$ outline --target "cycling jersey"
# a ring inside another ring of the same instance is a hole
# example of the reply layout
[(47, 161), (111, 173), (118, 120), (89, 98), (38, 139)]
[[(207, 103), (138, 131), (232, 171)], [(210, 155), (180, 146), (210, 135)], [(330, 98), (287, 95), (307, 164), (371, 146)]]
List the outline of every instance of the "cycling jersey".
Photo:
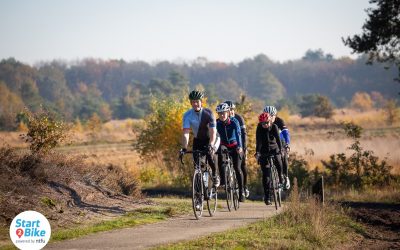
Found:
[(236, 112), (234, 117), (239, 123), (240, 128), (241, 132), (241, 137), (243, 148), (245, 149), (247, 148), (246, 139), (246, 128), (244, 120), (242, 116), (238, 114), (236, 114)]
[(217, 130), (221, 140), (221, 145), (227, 146), (229, 148), (235, 148), (242, 147), (241, 136), (240, 128), (239, 123), (234, 117), (230, 117), (232, 118), (227, 118), (226, 122), (220, 121), (222, 120), (217, 119)]
[(282, 142), (284, 142), (289, 145), (290, 143), (290, 136), (289, 131), (284, 122), (280, 117), (276, 117), (274, 124), (277, 125), (280, 131), (280, 135)]
[(262, 127), (262, 125), (258, 124), (256, 131), (256, 152), (263, 154), (261, 155), (275, 154), (279, 153), (281, 150), (281, 143), (278, 128), (275, 124), (267, 128)]
[(201, 108), (200, 112), (196, 112), (193, 108), (184, 113), (183, 118), (183, 129), (192, 129), (195, 138), (199, 139), (200, 140), (205, 140), (209, 139), (209, 133), (208, 129), (211, 128), (215, 128), (216, 126), (216, 121), (214, 115), (210, 109), (205, 108)]

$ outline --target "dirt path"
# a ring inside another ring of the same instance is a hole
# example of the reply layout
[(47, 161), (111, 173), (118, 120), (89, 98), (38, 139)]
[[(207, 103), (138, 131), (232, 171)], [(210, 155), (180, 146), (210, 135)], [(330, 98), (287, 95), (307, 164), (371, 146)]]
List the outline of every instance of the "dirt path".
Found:
[(193, 239), (215, 232), (219, 232), (242, 226), (261, 219), (275, 215), (277, 212), (273, 206), (266, 206), (262, 203), (242, 203), (239, 211), (228, 212), (226, 208), (222, 208), (217, 211), (214, 217), (209, 217), (207, 211), (204, 217), (199, 220), (195, 220), (193, 216), (182, 217), (169, 220), (159, 223), (140, 226), (132, 228), (117, 230), (92, 235), (78, 239), (65, 241), (47, 245), (45, 249), (143, 249), (156, 246), (162, 244), (170, 243), (185, 240)]
[(353, 202), (347, 202), (342, 205), (351, 208), (350, 214), (354, 219), (363, 224), (365, 231), (362, 235), (363, 237), (355, 240), (355, 243), (347, 249), (400, 249), (400, 204), (371, 203)]

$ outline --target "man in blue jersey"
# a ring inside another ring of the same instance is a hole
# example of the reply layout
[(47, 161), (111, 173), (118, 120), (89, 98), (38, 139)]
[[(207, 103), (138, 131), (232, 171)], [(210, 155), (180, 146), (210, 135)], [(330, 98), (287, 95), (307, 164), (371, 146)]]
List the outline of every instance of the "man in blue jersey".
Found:
[(193, 143), (193, 150), (208, 150), (207, 156), (207, 160), (212, 170), (214, 187), (218, 187), (220, 182), (216, 169), (216, 161), (215, 152), (219, 145), (216, 145), (217, 139), (216, 124), (216, 120), (212, 111), (209, 109), (202, 107), (202, 100), (204, 97), (204, 93), (198, 90), (194, 90), (190, 92), (189, 97), (192, 107), (193, 108), (184, 113), (183, 118), (183, 125), (182, 148), (180, 152), (183, 153), (186, 151), (189, 143), (190, 130), (192, 130), (194, 136)]
[(289, 143), (290, 145), (290, 137), (289, 130), (285, 124), (283, 119), (277, 116), (277, 109), (273, 106), (266, 106), (263, 111), (265, 113), (269, 113), (267, 114), (271, 115), (273, 124), (277, 125), (278, 129), (279, 128), (281, 140), (282, 140), (282, 145), (284, 150), (282, 150), (282, 163), (283, 167), (284, 183), (284, 187), (286, 190), (290, 189), (290, 182), (288, 176), (288, 154), (290, 150)]

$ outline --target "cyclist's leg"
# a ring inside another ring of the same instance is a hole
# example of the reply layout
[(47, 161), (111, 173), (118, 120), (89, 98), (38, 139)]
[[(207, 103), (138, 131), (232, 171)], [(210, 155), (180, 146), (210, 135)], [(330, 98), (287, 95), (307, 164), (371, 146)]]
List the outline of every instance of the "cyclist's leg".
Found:
[(275, 156), (274, 154), (274, 158), (276, 166), (278, 173), (279, 181), (282, 185), (283, 184), (282, 169), (283, 167), (282, 158), (280, 154), (276, 154)]
[[(204, 147), (202, 142), (196, 138), (194, 138), (193, 143), (193, 148), (192, 146), (193, 151), (196, 150), (201, 150), (205, 149), (202, 147)], [(196, 164), (198, 161), (198, 154), (193, 154), (193, 159)]]
[(225, 172), (222, 165), (222, 153), (220, 149), (219, 149), (217, 153), (217, 160), (219, 173), (220, 179), (220, 185), (225, 185)]
[(206, 155), (208, 164), (210, 167), (212, 171), (212, 176), (215, 188), (216, 186), (217, 188), (220, 184), (220, 179), (218, 173), (217, 169), (216, 171), (216, 167), (218, 164), (218, 160), (216, 155), (214, 154), (212, 155), (208, 153)]
[(248, 189), (247, 188), (247, 176), (246, 159), (246, 155), (244, 152), (242, 157), (241, 164), (241, 168), (243, 179), (243, 184), (244, 188)]
[(286, 177), (288, 177), (288, 155), (287, 151), (286, 151), (282, 153), (282, 157), (283, 171), (283, 175)]
[(230, 154), (232, 158), (233, 162), (233, 166), (235, 170), (236, 176), (236, 178), (238, 182), (239, 190), (239, 194), (241, 198), (244, 193), (242, 173), (240, 165), (241, 165), (241, 161), (239, 155), (236, 150), (232, 150)]
[(266, 166), (268, 164), (266, 159), (264, 160), (260, 160), (260, 164), (262, 172), (262, 184), (264, 191), (264, 201), (267, 205), (271, 204), (270, 195), (270, 173), (270, 168)]

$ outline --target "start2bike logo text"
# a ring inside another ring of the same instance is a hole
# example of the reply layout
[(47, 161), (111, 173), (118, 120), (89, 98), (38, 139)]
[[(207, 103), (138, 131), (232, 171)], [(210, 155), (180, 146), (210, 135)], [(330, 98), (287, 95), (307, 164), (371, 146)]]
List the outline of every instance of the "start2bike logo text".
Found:
[(26, 211), (17, 215), (13, 220), (10, 226), (10, 237), (15, 246), (21, 249), (42, 249), (48, 242), (50, 238), (51, 233), (51, 229), (50, 225), (48, 221), (42, 214), (35, 211)]

